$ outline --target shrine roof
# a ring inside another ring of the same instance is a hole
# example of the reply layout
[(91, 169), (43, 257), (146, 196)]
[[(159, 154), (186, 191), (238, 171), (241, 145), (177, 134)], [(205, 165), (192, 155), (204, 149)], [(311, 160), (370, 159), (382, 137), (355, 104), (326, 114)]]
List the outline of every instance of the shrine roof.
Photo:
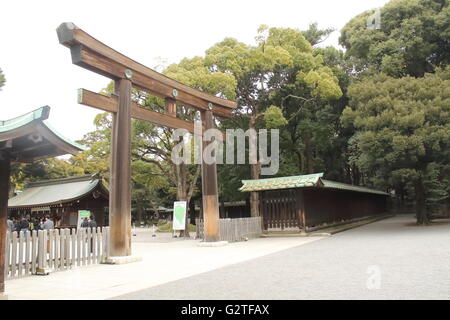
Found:
[(69, 154), (74, 155), (80, 151), (86, 150), (83, 146), (66, 138), (55, 130), (47, 120), (51, 107), (45, 106), (18, 117), (0, 122), (0, 151), (9, 151), (12, 162), (30, 162), (41, 159)]
[(370, 188), (352, 185), (324, 179), (322, 178), (325, 173), (315, 173), (306, 175), (282, 177), (262, 179), (246, 180), (242, 181), (243, 185), (239, 191), (246, 192), (274, 190), (284, 189), (303, 188), (323, 188), (341, 190), (359, 192), (370, 193), (384, 195), (388, 195), (388, 193)]
[(11, 208), (37, 207), (57, 205), (78, 200), (94, 192), (97, 186), (101, 189), (98, 191), (107, 196), (108, 192), (107, 188), (103, 185), (101, 176), (97, 175), (85, 175), (87, 176), (73, 177), (35, 182), (27, 184), (22, 192), (8, 201), (8, 207)]

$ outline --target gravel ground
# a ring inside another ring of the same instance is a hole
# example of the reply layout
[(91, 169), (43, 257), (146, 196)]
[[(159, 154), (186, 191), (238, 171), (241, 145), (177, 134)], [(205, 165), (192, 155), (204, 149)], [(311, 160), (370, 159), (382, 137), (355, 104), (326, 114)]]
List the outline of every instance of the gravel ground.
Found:
[(345, 299), (450, 299), (450, 220), (442, 220), (431, 226), (422, 227), (414, 226), (414, 216), (398, 216), (339, 233), (329, 238), (285, 250), (246, 262), (240, 263), (154, 287), (117, 297), (116, 299)]

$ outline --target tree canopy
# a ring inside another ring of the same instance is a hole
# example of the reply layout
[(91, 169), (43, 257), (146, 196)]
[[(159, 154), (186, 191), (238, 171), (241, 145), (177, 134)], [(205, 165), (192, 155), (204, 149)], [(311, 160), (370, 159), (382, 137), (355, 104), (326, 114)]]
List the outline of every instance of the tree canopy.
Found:
[(420, 77), (428, 72), (432, 72), (438, 67), (442, 67), (450, 63), (450, 9), (450, 2), (443, 0), (391, 0), (380, 11), (380, 28), (367, 28), (367, 19), (375, 13), (372, 9), (357, 16), (348, 22), (341, 32), (340, 43), (346, 50), (346, 54), (349, 59), (353, 59), (356, 69), (360, 71), (371, 69), (375, 72), (383, 72), (391, 76), (398, 77), (409, 76)]
[(355, 83), (349, 88), (348, 95), (350, 99), (349, 107), (344, 110), (342, 120), (345, 126), (353, 126), (357, 132), (349, 141), (353, 154), (349, 160), (355, 163), (369, 182), (385, 189), (394, 189), (400, 194), (412, 189), (416, 201), (421, 205), (419, 219), (420, 224), (428, 222), (428, 217), (425, 208), (425, 198), (436, 198), (448, 195), (450, 188), (450, 67), (433, 74), (427, 74), (422, 78), (405, 77), (397, 79), (381, 74)]

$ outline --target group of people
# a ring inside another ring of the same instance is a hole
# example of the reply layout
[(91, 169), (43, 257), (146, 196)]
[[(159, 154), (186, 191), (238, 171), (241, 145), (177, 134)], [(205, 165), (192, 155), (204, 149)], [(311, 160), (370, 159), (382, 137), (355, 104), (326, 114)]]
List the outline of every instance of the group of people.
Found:
[[(7, 228), (9, 232), (14, 232), (38, 230), (50, 230), (55, 228), (55, 225), (52, 219), (48, 215), (42, 218), (38, 218), (30, 219), (29, 217), (23, 216), (19, 218), (12, 217), (8, 217), (7, 222)], [(84, 218), (81, 224), (81, 228), (96, 228), (97, 224), (93, 216), (88, 217), (90, 218)]]
[(24, 216), (18, 218), (9, 217), (7, 220), (7, 225), (8, 231), (12, 232), (16, 231), (17, 232), (23, 231), (42, 230), (49, 230), (54, 229), (54, 224), (50, 216), (46, 216), (43, 218), (39, 218), (31, 219)]
[(92, 215), (88, 217), (90, 218), (84, 218), (81, 224), (81, 228), (96, 228), (97, 226), (97, 224), (93, 216)]

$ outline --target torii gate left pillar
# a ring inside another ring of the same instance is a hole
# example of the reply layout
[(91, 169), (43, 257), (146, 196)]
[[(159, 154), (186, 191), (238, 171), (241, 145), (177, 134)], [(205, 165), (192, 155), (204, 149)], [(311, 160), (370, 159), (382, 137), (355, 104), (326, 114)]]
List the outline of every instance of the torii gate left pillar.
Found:
[[(230, 117), (232, 110), (237, 107), (236, 102), (223, 99), (189, 87), (140, 64), (105, 45), (71, 23), (62, 23), (57, 30), (59, 42), (71, 49), (72, 62), (77, 65), (100, 74), (114, 80), (116, 85), (116, 97), (108, 97), (83, 90), (80, 90), (79, 102), (86, 105), (108, 111), (113, 113), (113, 123), (111, 161), (110, 202), (110, 256), (117, 257), (129, 256), (131, 252), (131, 147), (131, 117), (175, 129), (182, 128), (194, 133), (193, 123), (176, 118), (176, 103), (199, 110), (202, 114), (205, 130), (214, 127), (213, 115), (225, 117)], [(216, 165), (212, 165), (202, 162), (203, 203), (205, 222), (205, 241), (214, 242), (219, 240), (219, 224), (218, 195)], [(141, 108), (131, 101), (131, 90), (132, 86), (164, 99), (169, 105), (167, 109), (169, 114), (160, 113)]]
[(110, 255), (114, 257), (127, 256), (131, 256), (131, 81), (127, 79), (120, 79), (115, 82), (115, 91), (118, 96), (118, 105), (117, 112), (113, 114), (110, 165), (110, 186), (109, 209), (110, 233), (111, 238), (110, 245)]

